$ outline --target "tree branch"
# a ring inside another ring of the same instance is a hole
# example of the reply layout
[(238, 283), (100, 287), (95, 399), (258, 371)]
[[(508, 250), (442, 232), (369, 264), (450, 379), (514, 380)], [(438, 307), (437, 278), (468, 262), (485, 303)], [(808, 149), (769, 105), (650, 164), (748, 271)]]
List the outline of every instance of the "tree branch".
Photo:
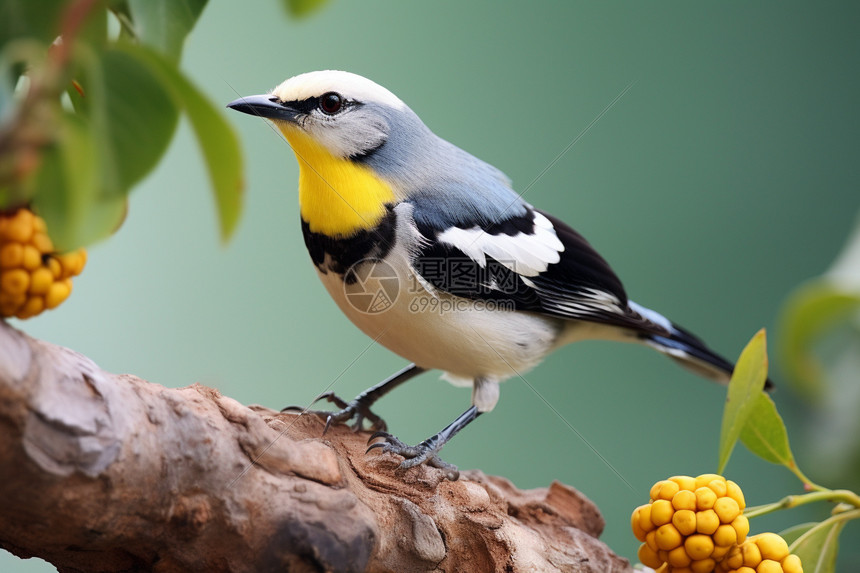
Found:
[(0, 322), (0, 525), (0, 546), (21, 557), (39, 556), (64, 571), (174, 570), (332, 572), (512, 571), (625, 572), (632, 569), (597, 539), (604, 523), (594, 504), (576, 491), (555, 481), (549, 488), (519, 491), (507, 479), (466, 471), (458, 482), (445, 481), (440, 470), (423, 466), (406, 471), (396, 470), (398, 460), (388, 455), (364, 455), (366, 435), (337, 425), (322, 439), (323, 422), (315, 417), (279, 413), (258, 406), (246, 407), (200, 384), (173, 390), (130, 376), (105, 373), (83, 355), (29, 337)]

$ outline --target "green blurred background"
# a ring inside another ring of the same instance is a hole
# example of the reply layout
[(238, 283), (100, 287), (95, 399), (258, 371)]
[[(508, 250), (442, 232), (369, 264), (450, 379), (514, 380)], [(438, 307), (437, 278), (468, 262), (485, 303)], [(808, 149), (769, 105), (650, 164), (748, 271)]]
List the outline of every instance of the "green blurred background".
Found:
[[(825, 271), (852, 229), (860, 204), (860, 112), (860, 3), (725, 2), (710, 6), (687, 2), (425, 2), (333, 0), (306, 19), (290, 19), (276, 0), (241, 2), (211, 0), (188, 42), (182, 67), (213, 101), (225, 104), (239, 96), (264, 92), (291, 75), (318, 69), (344, 69), (364, 75), (396, 92), (438, 134), (507, 172), (521, 191), (633, 81), (633, 87), (524, 195), (526, 200), (561, 217), (583, 233), (612, 264), (632, 298), (663, 313), (702, 336), (715, 348), (734, 358), (758, 328), (767, 327), (773, 343), (780, 306), (794, 286)], [(274, 407), (307, 403), (335, 379), (333, 390), (349, 398), (404, 365), (402, 359), (375, 345), (344, 318), (318, 282), (301, 239), (297, 202), (297, 164), (286, 143), (261, 121), (231, 112), (246, 153), (246, 211), (233, 242), (220, 246), (208, 181), (187, 125), (182, 126), (162, 165), (133, 193), (128, 221), (113, 238), (91, 249), (88, 268), (75, 282), (75, 293), (60, 309), (18, 325), (32, 335), (85, 353), (107, 371), (132, 373), (170, 387), (203, 382), (240, 401)], [(558, 411), (563, 421), (520, 379), (505, 383), (498, 407), (445, 447), (445, 460), (509, 478), (520, 488), (543, 487), (556, 479), (576, 487), (598, 504), (608, 522), (603, 538), (616, 552), (634, 560), (637, 544), (629, 530), (629, 515), (654, 481), (675, 474), (714, 471), (724, 388), (701, 380), (646, 348), (588, 341), (556, 352), (525, 378)], [(382, 401), (377, 410), (401, 438), (414, 443), (441, 428), (468, 405), (469, 390), (453, 388), (430, 372)], [(741, 483), (752, 506), (798, 491), (798, 482), (785, 470), (755, 459), (739, 446), (725, 474)], [(774, 397), (793, 436), (806, 411), (785, 386)], [(774, 530), (827, 513), (795, 511), (753, 521), (753, 531)], [(860, 550), (845, 537), (840, 571), (860, 571)], [(1, 555), (0, 570), (53, 570), (49, 565)], [(774, 380), (780, 381), (778, 360), (772, 360)], [(803, 466), (803, 442), (793, 442)], [(859, 537), (856, 522), (845, 533)]]

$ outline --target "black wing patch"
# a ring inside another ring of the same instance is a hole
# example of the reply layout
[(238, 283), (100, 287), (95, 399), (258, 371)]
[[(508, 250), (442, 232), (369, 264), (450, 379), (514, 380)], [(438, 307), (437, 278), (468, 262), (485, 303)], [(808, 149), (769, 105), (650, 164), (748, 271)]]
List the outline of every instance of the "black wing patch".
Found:
[[(669, 331), (629, 307), (627, 296), (622, 284), (609, 265), (580, 234), (558, 219), (529, 207), (524, 215), (507, 219), (482, 228), (437, 230), (418, 223), (418, 230), (427, 240), (413, 262), (418, 275), (436, 288), (454, 295), (475, 300), (502, 301), (516, 310), (537, 312), (551, 316), (610, 324), (649, 334), (669, 335)], [(510, 247), (510, 238), (523, 248), (519, 251)], [(553, 237), (540, 238), (549, 228), (554, 230)]]

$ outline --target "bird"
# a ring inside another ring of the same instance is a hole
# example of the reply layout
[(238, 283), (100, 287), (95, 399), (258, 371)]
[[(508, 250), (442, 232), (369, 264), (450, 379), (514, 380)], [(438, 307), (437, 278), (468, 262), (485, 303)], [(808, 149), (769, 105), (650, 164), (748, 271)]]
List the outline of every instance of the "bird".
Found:
[[(557, 217), (526, 202), (503, 172), (433, 133), (412, 109), (392, 92), (365, 77), (345, 71), (323, 70), (293, 76), (265, 94), (237, 98), (226, 107), (270, 121), (290, 144), (299, 164), (298, 196), (303, 238), (319, 278), (342, 312), (370, 338), (412, 363), (348, 402), (331, 393), (321, 395), (341, 408), (335, 412), (313, 411), (331, 424), (353, 421), (356, 430), (371, 422), (368, 452), (376, 448), (402, 457), (401, 469), (425, 464), (441, 469), (447, 479), (456, 480), (460, 470), (438, 456), (442, 447), (467, 425), (497, 405), (502, 381), (525, 374), (556, 349), (579, 340), (594, 339), (639, 343), (652, 348), (706, 378), (727, 384), (735, 366), (696, 336), (657, 312), (631, 300), (613, 269), (582, 235)], [(470, 407), (439, 432), (411, 446), (388, 432), (385, 422), (370, 409), (379, 398), (424, 371), (439, 369), (450, 383), (473, 388)]]

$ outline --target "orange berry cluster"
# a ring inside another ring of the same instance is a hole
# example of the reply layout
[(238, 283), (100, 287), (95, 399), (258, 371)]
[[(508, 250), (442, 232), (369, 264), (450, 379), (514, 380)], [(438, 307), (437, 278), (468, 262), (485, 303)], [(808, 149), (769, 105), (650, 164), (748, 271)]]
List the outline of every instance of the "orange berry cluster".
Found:
[(789, 552), (789, 547), (782, 537), (773, 533), (763, 533), (748, 538), (744, 543), (732, 548), (717, 569), (717, 573), (802, 573), (803, 569), (799, 557)]
[(54, 309), (70, 295), (72, 288), (72, 277), (80, 274), (86, 263), (86, 251), (82, 249), (62, 254), (55, 253), (52, 242), (47, 234), (44, 220), (24, 207), (12, 213), (0, 214), (0, 316), (24, 319), (37, 315), (47, 309)]
[(650, 490), (650, 503), (639, 507), (632, 513), (631, 524), (635, 536), (642, 542), (638, 554), (640, 562), (660, 573), (803, 573), (800, 559), (789, 552), (789, 547), (782, 537), (771, 532), (748, 537), (749, 523), (743, 513), (745, 506), (744, 494), (736, 483), (716, 474), (704, 474), (697, 477), (677, 476), (657, 482)]
[(661, 571), (679, 573), (713, 573), (717, 565), (728, 553), (731, 548), (744, 541), (749, 531), (749, 522), (743, 514), (745, 503), (742, 491), (736, 483), (716, 474), (704, 474), (697, 477), (677, 476), (657, 482), (650, 490), (651, 502), (636, 509), (630, 519), (634, 534), (642, 543), (638, 555), (643, 564), (656, 569), (666, 565)]

